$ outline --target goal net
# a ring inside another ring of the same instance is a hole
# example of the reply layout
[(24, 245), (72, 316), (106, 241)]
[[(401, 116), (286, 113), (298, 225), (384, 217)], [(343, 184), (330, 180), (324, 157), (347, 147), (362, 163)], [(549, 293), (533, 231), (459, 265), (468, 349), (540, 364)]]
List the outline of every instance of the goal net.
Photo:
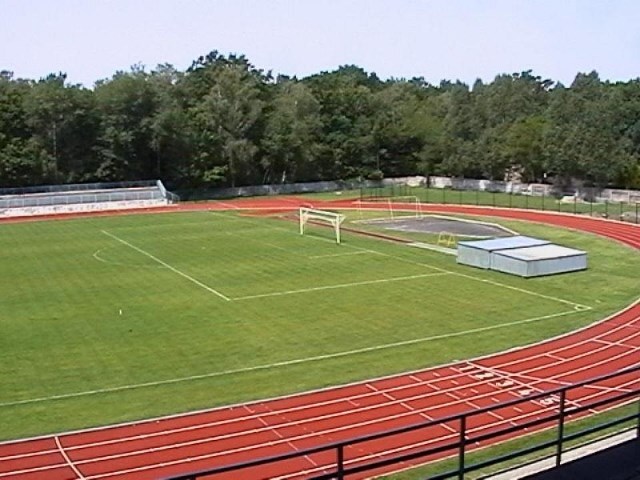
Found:
[(340, 227), (346, 217), (344, 215), (333, 212), (303, 207), (299, 208), (299, 224), (300, 234), (304, 235), (306, 226), (309, 222), (316, 223), (316, 222), (330, 224), (334, 230), (337, 244), (341, 244), (341, 236)]
[(422, 205), (420, 199), (416, 196), (395, 196), (393, 197), (374, 197), (358, 203), (360, 211), (368, 207), (375, 206), (374, 208), (388, 211), (387, 212), (388, 218), (393, 219), (403, 217), (409, 217), (420, 218), (423, 216), (422, 211)]

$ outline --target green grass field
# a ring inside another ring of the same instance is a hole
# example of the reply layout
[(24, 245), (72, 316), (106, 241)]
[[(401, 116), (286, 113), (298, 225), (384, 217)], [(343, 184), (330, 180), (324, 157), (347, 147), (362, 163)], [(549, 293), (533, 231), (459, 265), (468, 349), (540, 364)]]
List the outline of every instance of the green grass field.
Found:
[(640, 256), (627, 247), (590, 235), (516, 222), (504, 223), (523, 232), (589, 251), (589, 271), (529, 280), (458, 266), (453, 257), (345, 232), (342, 246), (335, 245), (329, 229), (310, 227), (309, 235), (299, 236), (296, 223), (277, 218), (261, 218), (227, 213), (195, 212), (189, 213), (137, 215), (0, 225), (0, 386), (0, 438), (7, 439), (167, 414), (274, 396), (436, 365), (453, 360), (482, 355), (560, 334), (597, 320), (635, 299)]

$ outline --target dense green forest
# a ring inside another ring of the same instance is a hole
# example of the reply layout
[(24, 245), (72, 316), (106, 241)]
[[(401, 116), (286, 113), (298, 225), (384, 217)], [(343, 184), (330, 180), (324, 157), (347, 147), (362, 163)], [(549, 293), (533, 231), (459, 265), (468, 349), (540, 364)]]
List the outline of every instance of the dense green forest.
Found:
[(0, 72), (0, 187), (76, 182), (128, 180), (161, 178), (172, 188), (184, 189), (353, 178), (378, 178), (418, 174), (434, 174), (495, 179), (517, 174), (525, 181), (552, 180), (560, 185), (576, 181), (592, 186), (640, 187), (640, 79), (614, 83), (601, 81), (597, 72), (578, 73), (570, 87), (535, 75), (531, 71), (499, 75), (490, 84), (477, 80), (474, 85), (444, 80), (433, 86), (421, 78), (384, 80), (354, 65), (300, 79), (270, 73), (253, 66), (244, 56), (224, 56), (215, 51), (194, 61), (184, 73), (169, 65), (160, 65), (150, 72), (138, 65), (96, 83), (93, 89), (68, 83), (63, 72), (37, 80), (15, 78), (11, 72)]

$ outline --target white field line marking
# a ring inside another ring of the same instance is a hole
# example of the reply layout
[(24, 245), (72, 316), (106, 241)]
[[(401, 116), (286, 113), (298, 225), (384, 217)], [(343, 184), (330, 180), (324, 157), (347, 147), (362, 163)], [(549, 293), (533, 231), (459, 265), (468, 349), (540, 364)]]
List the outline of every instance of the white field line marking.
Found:
[(151, 254), (140, 248), (117, 236), (104, 230), (100, 231), (104, 234), (127, 246), (148, 257), (172, 271), (202, 288), (229, 302), (231, 299), (218, 291), (208, 286), (196, 279), (172, 266)]
[(166, 267), (159, 265), (145, 265), (129, 264), (129, 263), (113, 261), (102, 258), (100, 254), (106, 250), (111, 249), (108, 247), (106, 248), (102, 248), (97, 250), (92, 256), (97, 260), (105, 264), (110, 265), (127, 267), (140, 268), (148, 268), (161, 269)]
[(81, 480), (85, 480), (86, 478), (78, 469), (68, 456), (61, 444), (58, 436), (55, 436), (54, 439), (58, 450), (65, 460), (68, 466), (73, 470), (77, 477)]
[[(500, 287), (516, 291), (541, 298), (543, 298), (554, 301), (573, 306), (576, 310), (583, 311), (591, 310), (592, 307), (567, 300), (561, 298), (543, 294), (520, 288), (508, 285), (495, 281), (481, 278), (459, 272), (449, 270), (428, 264), (407, 259), (375, 250), (367, 250), (399, 261), (432, 269), (445, 273), (447, 273), (480, 282), (494, 285)], [(360, 249), (359, 247), (354, 246), (350, 246), (351, 248)]]
[(469, 219), (468, 218), (451, 216), (439, 214), (426, 214), (422, 217), (428, 217), (439, 218), (461, 222), (466, 223), (476, 224), (488, 226), (493, 227), (507, 232), (513, 235), (520, 235), (519, 233), (509, 228), (496, 223), (485, 221)]
[(333, 254), (317, 255), (309, 256), (306, 258), (313, 259), (318, 259), (334, 257), (338, 257), (354, 255), (365, 254), (370, 254), (374, 252), (362, 251), (354, 251), (352, 252), (348, 252)]
[(323, 286), (276, 292), (238, 297), (231, 298), (235, 301), (261, 298), (281, 296), (319, 291), (333, 289), (347, 288), (359, 286), (386, 283), (400, 281), (412, 280), (422, 278), (446, 275), (446, 273), (431, 273), (429, 274), (423, 274), (400, 277), (395, 277), (384, 279), (371, 280), (365, 281)]
[(519, 320), (467, 330), (401, 341), (339, 352), (260, 365), (207, 373), (202, 374), (163, 380), (83, 391), (0, 403), (0, 408), (21, 405), (46, 402), (123, 391), (187, 382), (198, 380), (283, 367), (368, 353), (449, 338), (454, 338), (519, 325), (575, 314), (575, 309), (562, 312)]

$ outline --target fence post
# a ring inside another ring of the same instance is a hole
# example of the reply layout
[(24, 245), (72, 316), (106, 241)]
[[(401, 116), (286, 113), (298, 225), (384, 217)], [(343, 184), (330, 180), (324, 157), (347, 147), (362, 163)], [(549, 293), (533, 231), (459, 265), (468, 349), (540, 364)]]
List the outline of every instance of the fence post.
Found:
[(337, 449), (337, 480), (343, 480), (344, 478), (344, 445), (340, 444)]
[(559, 422), (558, 427), (558, 434), (556, 454), (556, 467), (561, 465), (561, 461), (563, 448), (564, 426), (566, 390), (562, 390), (560, 394)]
[(444, 186), (442, 190), (443, 194), (443, 199), (442, 203), (445, 204), (446, 204), (446, 189)]
[(459, 451), (458, 458), (459, 456), (458, 475), (458, 480), (464, 480), (465, 466), (465, 461), (466, 423), (466, 415), (462, 415), (460, 418), (460, 428), (459, 447)]
[(637, 430), (636, 435), (638, 440), (640, 441), (640, 398), (638, 401), (638, 409), (637, 426)]

